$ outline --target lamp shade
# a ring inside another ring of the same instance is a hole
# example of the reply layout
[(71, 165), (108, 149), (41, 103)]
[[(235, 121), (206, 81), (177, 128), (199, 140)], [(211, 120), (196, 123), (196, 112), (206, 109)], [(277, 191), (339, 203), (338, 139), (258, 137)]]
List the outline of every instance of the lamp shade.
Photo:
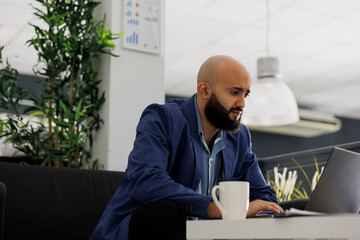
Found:
[(246, 104), (242, 118), (242, 123), (255, 126), (273, 126), (290, 124), (299, 121), (298, 106), (294, 95), (291, 90), (281, 79), (278, 69), (278, 63), (276, 58), (268, 57), (258, 59), (258, 80), (251, 87), (251, 95), (246, 100)]

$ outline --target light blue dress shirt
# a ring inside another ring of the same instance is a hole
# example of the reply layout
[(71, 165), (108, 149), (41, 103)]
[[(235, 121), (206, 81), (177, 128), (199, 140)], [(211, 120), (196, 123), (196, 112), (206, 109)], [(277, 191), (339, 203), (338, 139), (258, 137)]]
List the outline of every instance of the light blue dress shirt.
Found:
[(199, 136), (203, 145), (202, 152), (203, 159), (202, 163), (203, 165), (202, 167), (203, 171), (198, 189), (198, 193), (210, 196), (212, 187), (222, 180), (223, 176), (221, 172), (221, 156), (220, 152), (225, 146), (223, 140), (223, 131), (218, 131), (216, 139), (215, 139), (213, 147), (211, 152), (204, 138), (201, 119), (196, 100), (197, 96), (195, 96), (194, 99), (195, 110), (197, 119), (198, 131)]

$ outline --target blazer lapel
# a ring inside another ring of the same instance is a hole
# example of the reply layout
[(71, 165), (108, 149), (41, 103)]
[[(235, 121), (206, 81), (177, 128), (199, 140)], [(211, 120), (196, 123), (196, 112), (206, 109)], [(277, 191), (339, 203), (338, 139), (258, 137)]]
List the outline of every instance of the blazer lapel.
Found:
[(193, 182), (192, 189), (195, 190), (198, 188), (200, 182), (202, 171), (202, 166), (201, 161), (202, 161), (201, 142), (196, 138), (199, 138), (198, 134), (193, 132), (191, 132), (191, 139), (193, 147), (195, 154), (195, 171), (194, 178)]
[(234, 152), (232, 145), (226, 137), (224, 137), (223, 141), (225, 142), (225, 146), (226, 146), (222, 151), (222, 160), (224, 168), (224, 181), (230, 181), (233, 175), (235, 159)]
[(194, 95), (188, 99), (184, 105), (183, 111), (186, 119), (189, 125), (190, 131), (191, 141), (195, 155), (195, 167), (194, 178), (192, 184), (192, 189), (195, 190), (198, 188), (201, 177), (202, 171), (202, 163), (201, 165), (202, 158), (201, 145), (200, 138), (198, 134), (198, 130), (197, 121), (194, 103), (194, 96), (196, 95)]

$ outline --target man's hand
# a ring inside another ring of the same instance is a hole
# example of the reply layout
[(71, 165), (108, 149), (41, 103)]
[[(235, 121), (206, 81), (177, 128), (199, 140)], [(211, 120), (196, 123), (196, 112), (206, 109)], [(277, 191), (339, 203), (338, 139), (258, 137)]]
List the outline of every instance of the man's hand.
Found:
[(275, 213), (283, 213), (285, 212), (278, 204), (271, 202), (260, 200), (254, 200), (256, 201), (249, 202), (249, 208), (247, 213), (247, 217), (252, 216), (258, 215), (261, 211), (271, 211)]
[[(247, 213), (247, 217), (252, 216), (258, 215), (261, 211), (271, 211), (275, 213), (283, 213), (285, 212), (278, 204), (271, 202), (260, 200), (254, 200), (256, 201), (249, 202), (249, 208)], [(213, 201), (212, 200), (209, 204), (207, 211), (207, 217), (212, 218), (222, 218), (221, 212), (220, 211)]]
[(212, 218), (220, 218), (222, 217), (221, 213), (219, 209), (212, 200), (209, 204), (207, 211), (207, 217)]

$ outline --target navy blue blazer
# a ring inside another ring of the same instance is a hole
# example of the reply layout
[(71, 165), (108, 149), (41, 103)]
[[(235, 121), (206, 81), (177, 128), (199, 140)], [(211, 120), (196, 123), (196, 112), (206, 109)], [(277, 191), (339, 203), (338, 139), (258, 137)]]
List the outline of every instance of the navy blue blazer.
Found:
[[(168, 199), (182, 206), (187, 215), (205, 218), (207, 210), (211, 197), (196, 193), (201, 178), (202, 168), (201, 142), (198, 133), (196, 116), (194, 104), (194, 95), (190, 98), (183, 100), (172, 100), (163, 105), (153, 104), (149, 106), (144, 110), (137, 128), (137, 133), (133, 149), (129, 156), (126, 176), (110, 201), (92, 235), (92, 239), (127, 239), (129, 222), (132, 212), (144, 204), (161, 199)], [(224, 171), (224, 181), (231, 181), (238, 180), (250, 182), (250, 201), (260, 199), (268, 201), (277, 202), (275, 193), (271, 187), (267, 186), (258, 164), (257, 159), (253, 152), (249, 130), (242, 124), (240, 130), (234, 134), (225, 133), (223, 140), (226, 147), (221, 151)]]

